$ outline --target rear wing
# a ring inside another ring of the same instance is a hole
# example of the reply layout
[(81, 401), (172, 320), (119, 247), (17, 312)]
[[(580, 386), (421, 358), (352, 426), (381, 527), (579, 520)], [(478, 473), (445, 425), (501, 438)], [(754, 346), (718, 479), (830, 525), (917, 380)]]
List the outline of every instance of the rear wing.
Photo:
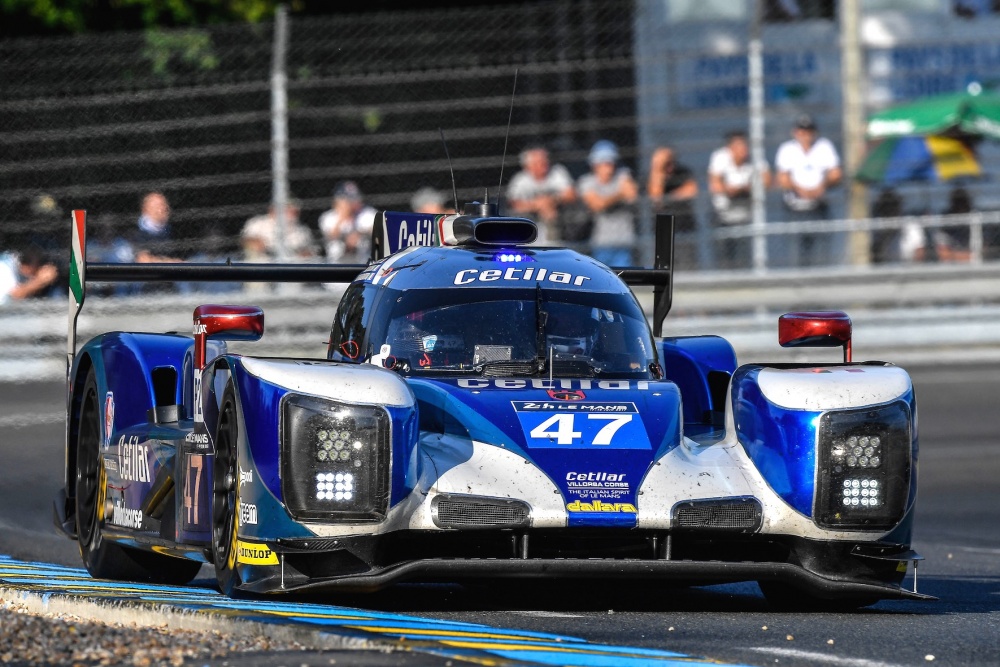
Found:
[[(99, 263), (86, 261), (86, 210), (73, 210), (72, 215), (72, 238), (69, 277), (69, 319), (67, 345), (67, 378), (71, 372), (76, 353), (77, 322), (86, 297), (87, 282), (115, 283), (192, 281), (205, 282), (298, 282), (351, 283), (367, 265), (224, 263)], [(661, 336), (663, 322), (672, 306), (674, 216), (657, 215), (655, 219), (655, 247), (653, 268), (612, 267), (623, 281), (632, 286), (652, 286), (654, 291), (653, 331), (655, 336)], [(440, 245), (440, 239), (445, 236), (443, 223), (456, 216), (431, 215), (383, 211), (376, 215), (372, 241), (372, 260), (376, 261), (408, 247)]]

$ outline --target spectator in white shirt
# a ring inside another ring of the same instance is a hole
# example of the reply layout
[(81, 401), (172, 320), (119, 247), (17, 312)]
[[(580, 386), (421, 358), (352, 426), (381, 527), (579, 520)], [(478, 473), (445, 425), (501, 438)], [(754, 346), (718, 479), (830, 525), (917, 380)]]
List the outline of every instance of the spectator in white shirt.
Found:
[[(247, 220), (241, 232), (241, 242), (246, 259), (251, 262), (260, 261), (268, 262), (278, 260), (278, 237), (277, 220), (272, 204), (267, 214), (259, 215)], [(299, 222), (300, 207), (297, 200), (291, 199), (286, 203), (282, 241), (286, 259), (298, 258), (303, 259), (315, 256), (311, 231)]]
[(331, 209), (323, 213), (319, 219), (319, 227), (325, 241), (327, 260), (332, 263), (363, 264), (369, 261), (372, 231), (376, 214), (375, 209), (365, 204), (360, 189), (354, 181), (347, 180), (338, 183), (332, 193), (333, 199)]
[[(780, 145), (775, 160), (778, 186), (784, 191), (783, 198), (787, 221), (812, 221), (828, 219), (829, 213), (828, 190), (841, 182), (842, 170), (836, 149), (828, 139), (818, 136), (816, 124), (810, 116), (802, 116), (796, 122), (792, 132), (792, 139)], [(833, 249), (837, 244), (832, 233), (798, 233), (790, 235), (774, 237), (775, 242), (771, 245), (776, 263), (792, 266), (809, 266), (829, 264), (835, 260)]]
[[(710, 192), (715, 224), (719, 226), (745, 225), (751, 221), (751, 203), (754, 172), (760, 171), (765, 189), (770, 187), (771, 175), (768, 163), (764, 160), (756, 171), (751, 162), (749, 146), (746, 134), (741, 131), (733, 131), (726, 135), (726, 143), (711, 154), (708, 170), (708, 184)], [(720, 239), (717, 244), (717, 263), (724, 268), (747, 267), (750, 254), (750, 237)]]
[(539, 231), (537, 243), (542, 244), (558, 243), (562, 236), (559, 229), (561, 216), (565, 209), (576, 201), (576, 194), (572, 177), (566, 168), (560, 164), (551, 164), (548, 151), (544, 147), (534, 146), (523, 150), (520, 155), (521, 170), (512, 178), (507, 187), (506, 196), (512, 212), (530, 217), (538, 223)]

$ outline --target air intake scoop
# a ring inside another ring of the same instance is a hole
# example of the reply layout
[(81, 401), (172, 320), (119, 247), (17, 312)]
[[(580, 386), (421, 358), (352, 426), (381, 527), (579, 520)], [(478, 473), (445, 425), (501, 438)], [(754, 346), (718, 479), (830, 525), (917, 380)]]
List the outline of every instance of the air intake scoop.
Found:
[(438, 219), (438, 236), (442, 245), (449, 246), (465, 245), (514, 246), (529, 244), (537, 238), (537, 227), (535, 222), (529, 219), (512, 217), (478, 217), (470, 215), (446, 215)]

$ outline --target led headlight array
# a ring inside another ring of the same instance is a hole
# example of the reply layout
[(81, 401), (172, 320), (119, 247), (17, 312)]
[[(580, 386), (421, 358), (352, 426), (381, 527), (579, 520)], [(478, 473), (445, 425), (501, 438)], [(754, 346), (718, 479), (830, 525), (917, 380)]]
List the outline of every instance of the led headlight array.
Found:
[(814, 517), (819, 525), (829, 527), (880, 529), (891, 527), (902, 518), (909, 490), (912, 443), (909, 406), (902, 401), (873, 409), (829, 411), (821, 416), (817, 446), (817, 469)]
[(871, 507), (875, 507), (882, 504), (882, 499), (879, 490), (879, 483), (877, 479), (856, 479), (844, 479), (843, 487), (842, 504), (846, 507), (856, 507), (860, 506)]
[(282, 438), (282, 483), (286, 504), (294, 517), (336, 521), (365, 521), (380, 520), (384, 517), (388, 501), (387, 468), (389, 461), (389, 417), (383, 409), (372, 406), (357, 406), (311, 397), (290, 395), (284, 400)]
[(316, 500), (337, 500), (352, 501), (354, 490), (353, 483), (354, 479), (352, 474), (348, 473), (317, 473)]
[(844, 464), (850, 468), (878, 468), (881, 462), (881, 449), (882, 439), (877, 435), (851, 435), (851, 436), (834, 441), (832, 454), (838, 459), (843, 459)]

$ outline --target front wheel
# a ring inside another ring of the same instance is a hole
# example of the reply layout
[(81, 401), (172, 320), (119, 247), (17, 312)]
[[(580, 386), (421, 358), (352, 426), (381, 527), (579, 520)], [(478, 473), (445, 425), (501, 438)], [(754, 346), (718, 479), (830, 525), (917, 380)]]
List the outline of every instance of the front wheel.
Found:
[(237, 546), (238, 490), (237, 463), (238, 459), (237, 446), (240, 426), (234, 389), (231, 383), (224, 393), (215, 440), (215, 450), (213, 473), (212, 550), (217, 580), (222, 593), (233, 596), (242, 581), (237, 570)]
[(88, 572), (96, 578), (179, 585), (190, 582), (198, 573), (202, 563), (129, 548), (109, 541), (101, 534), (106, 504), (106, 474), (100, 450), (101, 446), (100, 425), (101, 413), (95, 374), (91, 369), (84, 386), (77, 440), (75, 504), (78, 538), (82, 559)]

